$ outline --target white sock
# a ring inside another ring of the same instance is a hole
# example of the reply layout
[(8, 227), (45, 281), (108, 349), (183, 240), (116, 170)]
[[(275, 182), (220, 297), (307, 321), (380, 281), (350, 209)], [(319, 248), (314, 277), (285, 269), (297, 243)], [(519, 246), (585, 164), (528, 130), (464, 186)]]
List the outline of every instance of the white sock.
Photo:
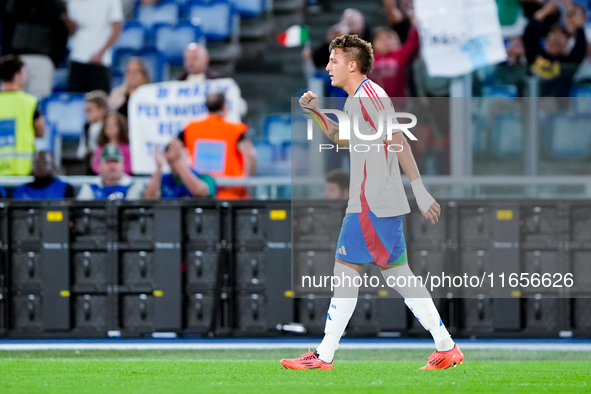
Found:
[[(405, 299), (406, 304), (423, 327), (430, 332), (434, 340), (437, 351), (447, 351), (453, 349), (455, 344), (442, 321), (430, 295), (426, 288), (415, 284), (421, 284), (413, 279), (414, 275), (407, 264), (395, 267), (381, 272), (388, 285), (398, 291)], [(399, 280), (402, 276), (406, 280)]]
[[(347, 282), (344, 286), (335, 287), (334, 294), (328, 310), (325, 328), (325, 335), (321, 343), (316, 349), (319, 359), (328, 363), (332, 362), (340, 340), (349, 321), (355, 309), (358, 297), (358, 288), (354, 286), (349, 286)], [(336, 261), (334, 272), (335, 277), (351, 279), (351, 285), (354, 278), (359, 275), (355, 270)]]

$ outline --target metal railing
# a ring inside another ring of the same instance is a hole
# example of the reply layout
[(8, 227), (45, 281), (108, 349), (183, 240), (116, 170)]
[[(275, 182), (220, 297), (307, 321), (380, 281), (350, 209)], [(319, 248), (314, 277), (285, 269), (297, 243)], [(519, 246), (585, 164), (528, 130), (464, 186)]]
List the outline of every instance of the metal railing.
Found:
[[(591, 176), (423, 176), (424, 183), (436, 198), (575, 198), (591, 198)], [(263, 176), (243, 178), (216, 178), (217, 186), (244, 186), (253, 188), (252, 196), (257, 199), (275, 199), (279, 197), (302, 197), (319, 198), (325, 181), (323, 177), (286, 177)], [(31, 182), (34, 178), (29, 177), (0, 177), (0, 185), (13, 188), (24, 183)], [(92, 182), (96, 177), (82, 176), (60, 177), (77, 188), (85, 183)], [(134, 177), (135, 181), (147, 185), (150, 178), (145, 176)], [(403, 176), (403, 182), (406, 188), (410, 191), (410, 184), (407, 178)], [(290, 188), (291, 192), (287, 195), (280, 193), (282, 188)]]

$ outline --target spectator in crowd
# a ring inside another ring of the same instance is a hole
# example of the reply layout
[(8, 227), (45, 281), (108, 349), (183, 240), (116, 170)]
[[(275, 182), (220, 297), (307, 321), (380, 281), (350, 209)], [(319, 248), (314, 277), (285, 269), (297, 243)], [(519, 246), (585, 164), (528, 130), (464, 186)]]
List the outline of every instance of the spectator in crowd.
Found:
[(84, 126), (84, 130), (79, 142), (77, 153), (77, 157), (83, 160), (86, 166), (86, 175), (95, 175), (92, 171), (92, 157), (98, 146), (98, 138), (104, 126), (107, 113), (107, 97), (106, 93), (100, 90), (96, 90), (85, 94), (85, 110), (87, 121)]
[(335, 169), (327, 173), (326, 177), (326, 181), (323, 193), (324, 198), (329, 199), (344, 199), (349, 198), (349, 184), (350, 178), (349, 173), (341, 169)]
[(106, 117), (104, 126), (99, 133), (97, 140), (97, 147), (94, 153), (93, 160), (93, 171), (98, 174), (100, 169), (100, 165), (102, 154), (102, 150), (108, 145), (114, 145), (118, 147), (121, 152), (124, 159), (124, 172), (129, 175), (132, 175), (131, 168), (131, 163), (127, 121), (125, 117), (119, 113), (113, 112)]
[(0, 45), (4, 54), (17, 54), (25, 64), (29, 73), (29, 77), (23, 90), (40, 99), (51, 94), (53, 88), (54, 72), (55, 67), (65, 55), (68, 36), (68, 30), (66, 26), (67, 15), (65, 6), (61, 0), (0, 0), (0, 14), (2, 22), (0, 35), (2, 39)]
[(98, 89), (110, 93), (111, 85), (111, 77), (110, 70), (112, 55), (111, 48), (118, 38), (122, 28), (123, 14), (121, 0), (68, 0), (68, 15), (76, 25), (77, 29), (70, 41), (70, 63), (68, 89), (71, 92), (87, 92)]
[[(207, 95), (206, 104), (209, 114), (206, 118), (191, 122), (186, 127), (179, 137), (184, 143), (190, 154), (194, 169), (201, 173), (207, 173), (213, 176), (240, 177), (254, 175), (256, 168), (256, 151), (251, 141), (246, 138), (248, 129), (246, 125), (240, 122), (235, 122), (225, 119), (228, 111), (224, 94), (220, 92), (212, 92)], [(219, 187), (215, 197), (224, 199), (248, 197), (245, 187), (231, 187)]]
[(124, 158), (120, 149), (115, 145), (107, 145), (101, 152), (100, 157), (99, 174), (94, 182), (83, 185), (77, 197), (80, 200), (108, 200), (131, 199), (141, 199), (143, 188), (141, 184), (134, 182), (133, 178), (124, 173)]
[[(348, 8), (343, 13), (339, 22), (329, 28), (326, 38), (324, 43), (315, 49), (312, 54), (312, 59), (316, 68), (323, 70), (326, 66), (328, 64), (330, 53), (329, 49), (330, 43), (333, 39), (343, 34), (356, 34), (361, 38), (371, 43), (371, 30), (365, 23), (365, 19), (361, 11), (353, 8)], [(304, 54), (304, 58), (307, 58), (311, 55), (305, 51)]]
[(136, 57), (132, 57), (127, 62), (125, 71), (124, 82), (119, 86), (113, 89), (108, 99), (108, 103), (110, 110), (118, 112), (127, 118), (128, 116), (128, 103), (131, 95), (139, 86), (150, 83), (151, 80), (148, 68), (146, 63), (142, 58)]
[[(414, 9), (414, 0), (383, 0), (383, 4), (391, 27), (398, 35), (401, 45), (406, 44), (411, 32), (411, 28), (416, 29), (417, 27)], [(412, 67), (406, 67), (406, 85), (409, 96), (417, 96), (417, 90), (415, 85), (414, 68)], [(413, 60), (416, 58), (413, 55)]]
[(33, 167), (31, 175), (34, 177), (34, 181), (20, 186), (16, 188), (13, 194), (14, 199), (30, 200), (35, 199), (48, 199), (59, 200), (65, 198), (75, 198), (75, 193), (74, 188), (69, 184), (56, 177), (57, 169), (52, 153), (48, 151), (40, 151), (35, 154), (33, 162)]
[[(222, 78), (221, 74), (210, 69), (209, 66), (210, 58), (206, 46), (202, 44), (195, 43), (191, 43), (186, 48), (183, 56), (184, 70), (182, 74), (176, 79), (183, 81), (201, 83), (211, 79)], [(247, 102), (241, 97), (238, 105), (242, 116), (247, 113)]]
[[(196, 171), (190, 168), (189, 163), (184, 146), (180, 140), (174, 139), (165, 148), (164, 156), (160, 155), (156, 146), (154, 150), (154, 154), (157, 168), (146, 188), (144, 196), (149, 199), (170, 199), (190, 197), (214, 197), (216, 188), (215, 181), (211, 176), (204, 174), (200, 174)], [(162, 168), (166, 160), (168, 164), (171, 172), (167, 174), (162, 174)]]
[(178, 80), (193, 82), (202, 82), (208, 79), (220, 78), (219, 74), (209, 69), (209, 64), (210, 60), (208, 51), (205, 45), (198, 43), (191, 43), (186, 48), (183, 55), (184, 72), (178, 77)]
[(399, 0), (400, 6), (397, 4), (397, 0), (383, 0), (384, 8), (392, 29), (397, 33), (401, 43), (405, 43), (408, 39), (411, 28), (411, 16), (414, 17), (414, 6), (412, 0)]
[(37, 99), (33, 96), (20, 90), (25, 86), (27, 77), (26, 68), (23, 62), (17, 57), (10, 54), (0, 58), (0, 80), (3, 84), (0, 93), (0, 175), (29, 175), (31, 172), (33, 155), (35, 150), (35, 137), (42, 138), (45, 132), (45, 122), (39, 111)]
[(384, 88), (389, 97), (396, 98), (408, 97), (407, 80), (407, 65), (411, 62), (418, 51), (419, 47), (419, 39), (417, 29), (413, 28), (408, 39), (404, 45), (400, 45), (400, 39), (397, 33), (393, 30), (386, 28), (378, 28), (375, 34), (373, 42), (374, 56), (374, 69), (368, 77), (375, 82)]
[(514, 37), (509, 40), (506, 46), (507, 60), (499, 64), (495, 68), (495, 83), (498, 85), (514, 85), (518, 88), (519, 96), (526, 96), (525, 85), (527, 74), (527, 63), (522, 37)]
[[(565, 97), (569, 96), (574, 74), (586, 55), (587, 44), (583, 28), (587, 19), (584, 8), (577, 4), (567, 2), (566, 15), (566, 27), (556, 24), (551, 26), (546, 35), (543, 30), (543, 23), (547, 17), (557, 12), (559, 5), (558, 0), (549, 0), (541, 9), (537, 11), (525, 30), (523, 37), (527, 61), (531, 72), (542, 78), (541, 89), (541, 96)], [(569, 49), (569, 36), (575, 37), (574, 45)], [(540, 38), (544, 38), (544, 47), (540, 42)]]
[(305, 62), (307, 78), (313, 77), (324, 81), (324, 90), (323, 94), (327, 97), (345, 97), (346, 93), (342, 89), (333, 87), (328, 74), (324, 69), (328, 63), (330, 54), (329, 46), (333, 39), (343, 34), (357, 34), (361, 38), (371, 43), (371, 30), (365, 23), (365, 19), (362, 13), (358, 9), (350, 8), (344, 11), (339, 22), (329, 28), (326, 35), (324, 42), (312, 51), (306, 47), (302, 52), (302, 56)]

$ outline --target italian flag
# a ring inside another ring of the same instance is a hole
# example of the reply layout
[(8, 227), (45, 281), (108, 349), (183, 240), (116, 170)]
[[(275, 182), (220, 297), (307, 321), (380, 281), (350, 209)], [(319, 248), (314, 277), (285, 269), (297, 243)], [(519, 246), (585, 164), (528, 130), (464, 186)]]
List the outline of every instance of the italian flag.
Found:
[(284, 32), (278, 35), (277, 38), (278, 42), (284, 47), (295, 47), (303, 44), (309, 40), (310, 36), (309, 28), (297, 25), (293, 25)]

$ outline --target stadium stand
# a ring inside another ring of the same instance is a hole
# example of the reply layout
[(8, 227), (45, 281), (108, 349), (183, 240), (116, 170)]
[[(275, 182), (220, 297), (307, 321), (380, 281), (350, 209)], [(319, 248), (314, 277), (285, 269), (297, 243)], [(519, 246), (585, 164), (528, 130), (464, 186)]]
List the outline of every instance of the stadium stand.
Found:
[(141, 6), (139, 2), (136, 5), (134, 15), (137, 20), (148, 29), (152, 28), (156, 24), (161, 23), (175, 25), (179, 22), (180, 18), (179, 19), (181, 8), (178, 3), (173, 0), (165, 0), (150, 6)]
[[(306, 2), (302, 0), (162, 0), (150, 5), (135, 4), (132, 19), (126, 21), (122, 34), (115, 45), (114, 61), (112, 69), (112, 84), (117, 87), (122, 81), (126, 61), (132, 56), (140, 56), (148, 62), (154, 82), (169, 80), (178, 70), (172, 68), (182, 65), (182, 52), (187, 42), (202, 40), (208, 45), (212, 69), (228, 71), (220, 74), (233, 77), (241, 87), (250, 110), (243, 120), (250, 125), (263, 149), (267, 149), (265, 143), (270, 143), (273, 160), (283, 160), (292, 153), (291, 137), (271, 142), (265, 138), (276, 138), (275, 126), (268, 124), (272, 119), (266, 115), (288, 111), (287, 105), (279, 100), (268, 100), (272, 96), (293, 97), (306, 84), (301, 67), (301, 48), (280, 49), (274, 41), (275, 35), (295, 23), (309, 25), (313, 44), (323, 41), (327, 26), (337, 21), (345, 8), (354, 7), (362, 10), (368, 24), (373, 27), (387, 24), (380, 1), (358, 2), (347, 0), (314, 14), (306, 14)], [(495, 122), (496, 117), (485, 109), (473, 116), (473, 153), (497, 158), (516, 157), (516, 146), (512, 151), (506, 141), (522, 139), (511, 134), (522, 129), (516, 127), (516, 122), (500, 117), (513, 131), (503, 131)], [(539, 122), (544, 158), (564, 160), (567, 155), (563, 144), (555, 150), (553, 141), (561, 141), (559, 128), (571, 124), (561, 116), (551, 116)], [(484, 76), (482, 89), (477, 89), (484, 98), (504, 100), (517, 97), (520, 92), (515, 85), (496, 85), (493, 76), (494, 66), (478, 71)], [(585, 98), (591, 95), (591, 86), (581, 85), (571, 89), (571, 110), (578, 114), (591, 114), (591, 106)], [(54, 93), (66, 92), (67, 70), (63, 61), (56, 70)], [(57, 145), (48, 141), (47, 137), (40, 145), (58, 149)], [(326, 92), (328, 96), (341, 94), (340, 89)], [(260, 125), (261, 135), (256, 134), (255, 125)], [(65, 135), (54, 125), (56, 135)], [(575, 157), (586, 157), (582, 150)], [(573, 118), (572, 124), (578, 124), (579, 118)], [(284, 122), (284, 130), (291, 126)]]
[(240, 35), (242, 43), (250, 41), (257, 41), (264, 42), (266, 37), (271, 33), (274, 27), (274, 22), (272, 12), (273, 1), (269, 0), (235, 0), (233, 3), (241, 18), (240, 25)]
[(510, 113), (508, 114), (500, 114), (495, 117), (492, 144), (493, 154), (496, 158), (503, 159), (517, 159), (521, 157), (523, 146), (523, 120), (521, 116), (517, 114)]
[(54, 73), (54, 84), (53, 93), (63, 92), (67, 92), (68, 74), (68, 69), (66, 68), (57, 68)]
[(578, 113), (591, 113), (591, 85), (581, 85), (573, 87), (570, 94), (572, 98), (572, 106), (574, 111)]
[(254, 18), (258, 17), (262, 15), (268, 2), (267, 0), (233, 0), (232, 3), (235, 9), (239, 14), (241, 18), (247, 19)]
[(154, 45), (156, 49), (163, 53), (166, 57), (167, 62), (174, 66), (179, 66), (183, 64), (183, 52), (190, 43), (202, 41), (200, 26), (188, 21), (183, 21), (175, 26), (158, 24), (153, 27), (151, 34)]
[(115, 52), (113, 58), (113, 70), (119, 75), (124, 75), (125, 71), (125, 65), (130, 58), (136, 56), (145, 60), (146, 62), (153, 82), (160, 82), (170, 79), (170, 65), (167, 61), (166, 55), (157, 49), (152, 47), (144, 47), (143, 49), (137, 50), (120, 49)]
[(84, 130), (85, 118), (85, 109), (84, 95), (80, 94), (62, 93), (56, 93), (43, 100), (41, 108), (45, 116), (49, 132), (40, 144), (53, 152), (57, 162), (61, 162), (62, 158), (69, 158), (76, 157), (76, 151), (79, 140)]
[(191, 0), (185, 6), (184, 16), (193, 23), (201, 25), (201, 30), (208, 42), (208, 49), (212, 63), (227, 63), (234, 64), (240, 55), (240, 16), (236, 11), (230, 2), (223, 0), (216, 0), (207, 2)]
[(573, 116), (566, 114), (559, 114), (553, 118), (552, 125), (552, 132), (550, 148), (550, 156), (555, 159), (562, 160), (576, 160), (585, 161), (591, 158), (591, 115), (579, 115)]
[(121, 49), (139, 50), (143, 48), (146, 43), (147, 30), (144, 24), (136, 20), (128, 20), (125, 24), (120, 36), (116, 42), (113, 47), (114, 50)]
[(518, 88), (514, 85), (487, 85), (482, 88), (482, 97), (518, 97)]

